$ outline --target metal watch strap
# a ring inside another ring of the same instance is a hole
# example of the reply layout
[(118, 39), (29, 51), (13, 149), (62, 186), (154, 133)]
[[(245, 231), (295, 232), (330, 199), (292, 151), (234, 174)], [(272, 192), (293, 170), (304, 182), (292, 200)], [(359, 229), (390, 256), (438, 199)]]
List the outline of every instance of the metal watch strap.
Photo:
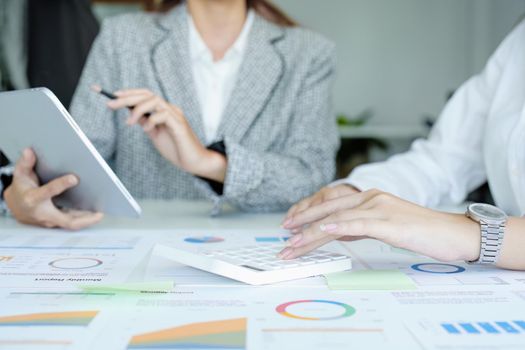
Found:
[(472, 263), (485, 264), (496, 264), (500, 251), (503, 239), (505, 227), (505, 223), (500, 224), (488, 223), (480, 220), (481, 232), (481, 245), (480, 256), (478, 260), (472, 262)]

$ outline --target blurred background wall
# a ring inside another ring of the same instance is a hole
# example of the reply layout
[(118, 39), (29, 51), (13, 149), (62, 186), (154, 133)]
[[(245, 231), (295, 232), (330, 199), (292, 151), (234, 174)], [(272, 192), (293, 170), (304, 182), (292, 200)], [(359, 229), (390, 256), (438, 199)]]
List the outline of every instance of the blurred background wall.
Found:
[(441, 110), (448, 92), (454, 89), (471, 75), (480, 71), (492, 51), (525, 12), (525, 1), (520, 0), (286, 0), (275, 1), (302, 23), (322, 33), (336, 42), (338, 49), (338, 73), (335, 91), (335, 109), (341, 113), (355, 114), (367, 108), (372, 108), (375, 113), (371, 123), (384, 124), (418, 124), (424, 114), (436, 115)]

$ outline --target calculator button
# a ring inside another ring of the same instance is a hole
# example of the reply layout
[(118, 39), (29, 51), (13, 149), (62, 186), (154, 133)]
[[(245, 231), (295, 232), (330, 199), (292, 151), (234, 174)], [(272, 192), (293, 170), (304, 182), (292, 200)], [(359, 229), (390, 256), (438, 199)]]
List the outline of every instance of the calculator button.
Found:
[(349, 258), (347, 256), (339, 255), (337, 256), (332, 257), (333, 260), (340, 260)]

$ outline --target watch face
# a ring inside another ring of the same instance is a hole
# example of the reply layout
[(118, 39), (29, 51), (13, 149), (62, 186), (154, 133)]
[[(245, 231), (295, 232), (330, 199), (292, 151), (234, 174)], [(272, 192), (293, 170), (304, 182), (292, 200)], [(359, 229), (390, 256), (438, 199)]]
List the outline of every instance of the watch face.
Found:
[(502, 221), (506, 220), (507, 216), (503, 211), (496, 207), (488, 204), (476, 203), (469, 206), (469, 211), (476, 216), (482, 219), (493, 221)]

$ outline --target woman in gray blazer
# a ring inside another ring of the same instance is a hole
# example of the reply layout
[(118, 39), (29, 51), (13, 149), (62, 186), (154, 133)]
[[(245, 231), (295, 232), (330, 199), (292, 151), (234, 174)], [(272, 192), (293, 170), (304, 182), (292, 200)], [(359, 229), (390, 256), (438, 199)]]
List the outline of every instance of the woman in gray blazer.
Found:
[[(260, 211), (283, 210), (331, 180), (334, 174), (338, 136), (330, 99), (334, 68), (334, 46), (321, 36), (297, 26), (271, 4), (260, 0), (190, 0), (174, 2), (176, 6), (164, 13), (123, 15), (105, 21), (91, 51), (71, 107), (71, 114), (133, 195), (140, 198), (172, 198), (209, 199), (218, 205), (227, 202), (243, 210)], [(35, 183), (29, 186), (22, 178), (30, 176), (34, 155), (29, 151), (20, 161), (12, 185), (6, 192), (7, 203), (14, 216), (21, 221), (40, 225), (79, 228), (95, 223), (102, 216), (85, 213), (71, 215), (53, 208), (35, 210), (41, 205), (51, 206), (50, 198), (78, 182), (68, 176), (55, 180), (48, 189)], [(107, 90), (115, 91), (119, 99), (108, 102), (88, 88), (92, 84), (98, 84)], [(38, 200), (25, 201), (31, 190), (39, 192)]]

